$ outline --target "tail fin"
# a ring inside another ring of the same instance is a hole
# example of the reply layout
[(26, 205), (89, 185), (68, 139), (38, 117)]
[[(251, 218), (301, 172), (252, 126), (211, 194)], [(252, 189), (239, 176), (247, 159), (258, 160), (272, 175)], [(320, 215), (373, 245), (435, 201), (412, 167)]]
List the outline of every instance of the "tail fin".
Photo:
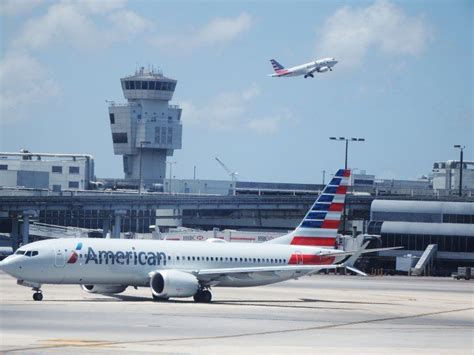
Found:
[(335, 248), (337, 233), (339, 227), (344, 205), (347, 188), (349, 184), (350, 170), (340, 169), (324, 189), (297, 228), (292, 232), (282, 237), (271, 240), (267, 243), (328, 247)]
[(283, 66), (274, 59), (271, 59), (270, 61), (275, 72), (277, 73), (285, 68), (283, 67), (285, 66)]

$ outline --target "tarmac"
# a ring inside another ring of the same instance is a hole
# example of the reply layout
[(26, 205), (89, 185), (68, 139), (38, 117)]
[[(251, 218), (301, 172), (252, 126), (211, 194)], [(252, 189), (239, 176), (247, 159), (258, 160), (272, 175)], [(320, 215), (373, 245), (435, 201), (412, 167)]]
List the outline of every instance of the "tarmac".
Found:
[(31, 289), (16, 285), (16, 280), (0, 272), (0, 352), (5, 353), (155, 353), (178, 354), (196, 353), (227, 354), (281, 354), (474, 354), (474, 282), (447, 278), (390, 276), (374, 277), (319, 275), (268, 286), (249, 288), (214, 288), (212, 304), (196, 304), (190, 299), (179, 299), (166, 302), (152, 302), (149, 288), (127, 289), (123, 294), (113, 297), (85, 293), (78, 286), (43, 285), (44, 301), (33, 302)]

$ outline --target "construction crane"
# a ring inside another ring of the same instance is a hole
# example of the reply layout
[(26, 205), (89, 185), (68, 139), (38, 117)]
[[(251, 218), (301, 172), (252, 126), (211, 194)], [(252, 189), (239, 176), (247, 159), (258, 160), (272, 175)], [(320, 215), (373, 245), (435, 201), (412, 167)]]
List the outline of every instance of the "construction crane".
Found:
[(218, 157), (215, 157), (216, 160), (231, 177), (232, 181), (234, 182), (238, 180), (237, 178), (237, 174), (239, 174), (235, 171), (233, 171), (226, 166)]

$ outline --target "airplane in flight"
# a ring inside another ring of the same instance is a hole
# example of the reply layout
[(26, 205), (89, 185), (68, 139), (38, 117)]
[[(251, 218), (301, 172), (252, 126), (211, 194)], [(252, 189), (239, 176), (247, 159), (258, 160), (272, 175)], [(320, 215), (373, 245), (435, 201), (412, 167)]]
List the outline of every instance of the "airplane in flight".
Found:
[(181, 241), (118, 239), (95, 239), (84, 238), (43, 240), (22, 246), (12, 255), (0, 262), (0, 269), (18, 280), (17, 284), (33, 288), (33, 300), (38, 301), (43, 299), (41, 284), (79, 284), (85, 292), (110, 295), (122, 293), (128, 287), (149, 287), (154, 301), (167, 300), (171, 297), (193, 297), (196, 302), (211, 302), (211, 287), (244, 287), (271, 284), (312, 274), (324, 269), (346, 267), (356, 273), (366, 275), (353, 267), (354, 261), (363, 253), (394, 249), (390, 248), (366, 249), (367, 241), (359, 250), (347, 251), (336, 249), (336, 240), (351, 170), (340, 169), (318, 197), (297, 228), (288, 234), (264, 243), (229, 243), (219, 239), (211, 239), (200, 243)]
[(332, 71), (332, 67), (333, 67), (339, 62), (334, 58), (325, 58), (307, 63), (289, 68), (286, 68), (279, 63), (274, 59), (270, 59), (274, 72), (273, 74), (269, 74), (269, 76), (276, 77), (292, 77), (297, 76), (304, 75), (304, 78), (310, 77), (314, 78), (314, 73), (323, 73), (328, 71)]

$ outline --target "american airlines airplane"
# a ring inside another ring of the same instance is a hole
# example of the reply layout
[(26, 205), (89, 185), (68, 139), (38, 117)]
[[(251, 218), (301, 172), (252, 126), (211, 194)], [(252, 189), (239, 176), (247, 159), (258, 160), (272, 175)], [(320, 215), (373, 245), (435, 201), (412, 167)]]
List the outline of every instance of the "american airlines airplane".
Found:
[(17, 279), (17, 284), (33, 288), (33, 300), (38, 301), (43, 299), (41, 284), (79, 284), (85, 292), (111, 295), (121, 293), (128, 287), (149, 287), (154, 300), (166, 300), (172, 297), (193, 297), (196, 302), (211, 302), (211, 287), (244, 287), (271, 284), (315, 273), (323, 269), (333, 269), (344, 266), (359, 274), (364, 274), (351, 266), (361, 253), (392, 249), (388, 248), (366, 250), (367, 242), (357, 251), (344, 251), (335, 249), (337, 233), (350, 175), (350, 170), (339, 170), (322, 192), (297, 228), (288, 234), (261, 244), (245, 243), (229, 243), (219, 239), (212, 239), (205, 242), (195, 242), (156, 240), (98, 239), (81, 238), (45, 240), (23, 245), (12, 255), (0, 262), (0, 269)]
[(269, 74), (269, 76), (276, 77), (292, 77), (297, 76), (304, 75), (304, 78), (310, 77), (314, 78), (313, 73), (323, 73), (328, 71), (332, 71), (332, 67), (333, 67), (339, 62), (334, 58), (324, 58), (315, 61), (289, 68), (285, 68), (279, 63), (275, 59), (271, 59), (270, 61), (274, 70), (274, 74)]

